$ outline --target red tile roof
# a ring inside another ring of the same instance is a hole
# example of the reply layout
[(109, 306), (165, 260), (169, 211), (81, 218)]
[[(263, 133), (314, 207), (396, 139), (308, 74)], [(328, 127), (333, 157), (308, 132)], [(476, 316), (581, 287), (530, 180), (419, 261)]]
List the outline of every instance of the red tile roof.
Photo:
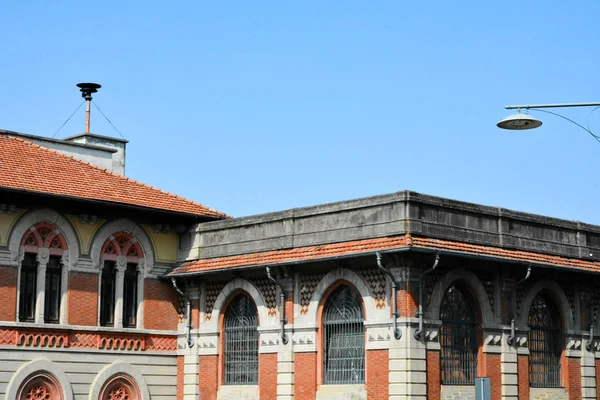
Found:
[(55, 195), (109, 202), (197, 215), (220, 218), (225, 218), (227, 215), (181, 197), (160, 190), (87, 163), (19, 138), (0, 135), (0, 189), (3, 188)]
[(199, 260), (184, 263), (167, 275), (172, 276), (197, 273), (234, 268), (280, 264), (308, 261), (314, 261), (342, 256), (356, 255), (403, 248), (407, 247), (460, 252), (476, 255), (496, 257), (526, 263), (546, 264), (550, 266), (558, 266), (595, 272), (600, 272), (600, 262), (581, 260), (524, 251), (512, 250), (436, 239), (413, 237), (409, 235), (393, 237), (379, 238), (289, 249)]

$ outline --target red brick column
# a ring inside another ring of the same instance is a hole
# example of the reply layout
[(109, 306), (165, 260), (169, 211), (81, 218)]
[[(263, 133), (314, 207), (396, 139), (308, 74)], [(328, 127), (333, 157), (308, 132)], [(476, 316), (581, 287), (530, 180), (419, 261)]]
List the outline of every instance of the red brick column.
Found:
[(317, 389), (317, 356), (316, 352), (307, 352), (305, 353), (295, 353), (294, 372), (294, 377), (295, 381), (294, 388), (294, 400), (315, 400)]
[(218, 387), (218, 361), (219, 357), (216, 355), (203, 355), (199, 357), (199, 400), (216, 400)]
[(381, 349), (379, 350), (368, 350), (366, 353), (366, 387), (368, 398), (370, 400), (387, 399), (389, 395), (389, 349)]
[(17, 267), (0, 266), (0, 299), (3, 299), (0, 302), (0, 321), (16, 321), (16, 302), (17, 292), (16, 288), (17, 282)]
[(502, 396), (502, 389), (501, 366), (501, 355), (492, 353), (482, 353), (482, 365), (481, 376), (490, 377), (491, 393), (491, 400), (501, 400)]
[(529, 380), (528, 357), (527, 355), (518, 355), (518, 386), (519, 400), (529, 400), (530, 394)]
[(595, 362), (596, 385), (596, 396), (597, 400), (600, 400), (600, 359), (596, 359)]
[(278, 353), (270, 353), (268, 354), (259, 354), (259, 382), (260, 400), (277, 400), (277, 373)]
[(436, 350), (429, 350), (426, 357), (427, 367), (427, 400), (440, 400), (441, 383), (440, 376), (440, 352)]
[(70, 272), (68, 284), (68, 315), (67, 320), (69, 324), (75, 325), (96, 326), (98, 321), (98, 312), (99, 278), (98, 274), (83, 273), (75, 272)]
[(564, 385), (570, 399), (581, 399), (581, 359), (579, 358), (566, 357), (565, 364), (567, 370), (563, 376), (564, 380)]
[(177, 389), (176, 396), (177, 400), (183, 400), (184, 390), (184, 356), (180, 355), (182, 356), (177, 356), (177, 372), (176, 391)]

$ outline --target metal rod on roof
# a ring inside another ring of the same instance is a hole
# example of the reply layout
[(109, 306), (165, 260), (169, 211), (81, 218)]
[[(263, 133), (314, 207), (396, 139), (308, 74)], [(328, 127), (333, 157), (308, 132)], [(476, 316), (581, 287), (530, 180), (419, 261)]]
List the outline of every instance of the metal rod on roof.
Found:
[(94, 83), (80, 83), (76, 85), (79, 87), (83, 97), (86, 102), (86, 114), (85, 131), (86, 135), (90, 133), (90, 121), (92, 94), (97, 92), (98, 89), (101, 88), (101, 85)]

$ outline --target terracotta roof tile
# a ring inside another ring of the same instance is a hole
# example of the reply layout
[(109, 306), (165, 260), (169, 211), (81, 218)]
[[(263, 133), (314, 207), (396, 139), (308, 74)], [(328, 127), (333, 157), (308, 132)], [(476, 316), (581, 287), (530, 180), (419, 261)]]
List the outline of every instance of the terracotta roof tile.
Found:
[(403, 248), (408, 247), (452, 251), (502, 258), (510, 260), (570, 268), (594, 272), (600, 272), (600, 262), (581, 260), (524, 251), (505, 249), (444, 240), (407, 236), (402, 236), (371, 239), (297, 248), (199, 260), (184, 263), (168, 274), (170, 276), (198, 273), (233, 268), (280, 264), (325, 259), (339, 256), (356, 255)]
[(194, 202), (149, 186), (63, 154), (19, 138), (0, 135), (0, 188), (4, 188), (109, 202), (219, 218), (225, 218), (227, 215)]
[(246, 267), (250, 266), (289, 263), (296, 261), (302, 261), (323, 259), (338, 256), (365, 253), (382, 250), (398, 248), (407, 246), (409, 242), (408, 238), (403, 236), (393, 237), (372, 239), (305, 247), (233, 256), (199, 260), (185, 263), (173, 270), (169, 275), (176, 275), (238, 267)]

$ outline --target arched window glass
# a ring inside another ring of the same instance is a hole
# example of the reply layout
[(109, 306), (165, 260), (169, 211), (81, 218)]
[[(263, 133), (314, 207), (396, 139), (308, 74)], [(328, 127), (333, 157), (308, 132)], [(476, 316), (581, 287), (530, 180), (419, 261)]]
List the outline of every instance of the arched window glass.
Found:
[(258, 385), (258, 322), (257, 309), (253, 301), (247, 296), (243, 294), (238, 294), (231, 302), (224, 316), (224, 378), (225, 384), (236, 385)]
[(440, 307), (440, 317), (442, 324), (440, 329), (441, 361), (441, 384), (446, 385), (474, 385), (477, 366), (476, 312), (472, 302), (468, 296), (455, 286), (451, 286), (445, 294)]
[[(50, 323), (60, 323), (61, 300), (64, 292), (63, 283), (63, 268), (61, 259), (67, 249), (67, 243), (62, 233), (53, 224), (42, 222), (34, 225), (26, 232), (21, 240), (21, 248), (25, 254), (21, 265), (19, 303), (19, 320), (25, 322), (36, 322), (36, 304), (40, 304), (37, 299), (43, 293), (43, 310), (37, 310), (38, 315), (43, 315), (43, 322)], [(39, 278), (42, 282), (43, 286), (37, 284)]]
[[(141, 298), (142, 288), (138, 287), (140, 273), (138, 268), (143, 257), (143, 251), (138, 241), (130, 234), (126, 232), (118, 232), (109, 237), (102, 246), (101, 252), (103, 260), (103, 265), (101, 271), (100, 302), (100, 316), (99, 321), (101, 326), (114, 326), (117, 311), (121, 313), (123, 327), (134, 328), (138, 325), (137, 317), (138, 309)], [(121, 296), (122, 310), (116, 310), (117, 295)]]
[(26, 379), (20, 387), (16, 400), (63, 400), (63, 390), (55, 377), (47, 373), (41, 372), (34, 374)]
[(323, 332), (324, 346), (323, 350), (324, 384), (354, 384), (365, 383), (365, 359), (364, 318), (361, 298), (356, 291), (345, 285), (341, 285), (328, 297), (323, 310)]
[(560, 360), (561, 356), (560, 325), (559, 311), (554, 302), (546, 293), (541, 293), (536, 296), (532, 303), (529, 314), (528, 323), (530, 330), (528, 335), (529, 351), (529, 378), (531, 387), (561, 387), (561, 377)]

